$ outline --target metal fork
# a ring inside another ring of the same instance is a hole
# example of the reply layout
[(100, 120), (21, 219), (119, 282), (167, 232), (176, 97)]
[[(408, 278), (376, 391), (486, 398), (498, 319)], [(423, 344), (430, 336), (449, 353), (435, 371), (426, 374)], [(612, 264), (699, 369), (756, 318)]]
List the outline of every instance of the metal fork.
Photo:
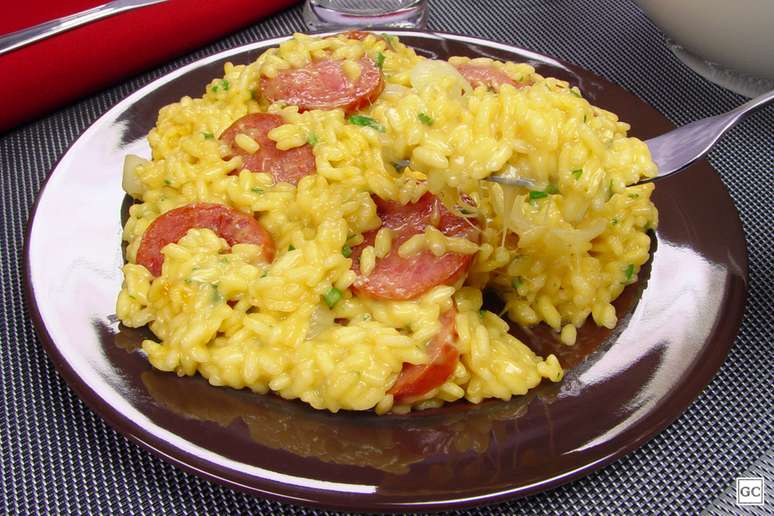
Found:
[[(641, 184), (672, 175), (684, 170), (690, 165), (704, 156), (715, 144), (726, 131), (751, 112), (774, 101), (774, 91), (770, 91), (726, 113), (698, 120), (646, 141), (653, 160), (659, 169), (655, 177), (642, 179), (637, 184)], [(487, 180), (503, 184), (533, 188), (537, 186), (535, 182), (528, 179), (512, 176), (497, 175), (486, 177)]]
[(116, 0), (105, 4), (67, 16), (48, 21), (32, 27), (0, 36), (0, 55), (7, 53), (35, 42), (72, 29), (85, 24), (126, 11), (166, 1), (167, 0)]

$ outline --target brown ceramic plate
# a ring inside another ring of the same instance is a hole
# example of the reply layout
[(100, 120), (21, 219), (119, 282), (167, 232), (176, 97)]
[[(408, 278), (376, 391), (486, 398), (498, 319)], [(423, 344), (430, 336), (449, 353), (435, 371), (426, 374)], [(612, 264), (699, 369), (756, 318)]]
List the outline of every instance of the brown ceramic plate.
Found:
[[(627, 289), (618, 305), (621, 322), (613, 335), (584, 327), (580, 344), (562, 354), (563, 363), (574, 366), (560, 385), (545, 385), (511, 402), (489, 401), (477, 406), (461, 403), (407, 416), (318, 412), (298, 402), (209, 386), (202, 378), (182, 378), (154, 371), (135, 348), (143, 332), (120, 329), (113, 308), (122, 280), (121, 220), (125, 199), (120, 182), (124, 154), (150, 154), (144, 135), (154, 126), (158, 109), (184, 95), (199, 96), (209, 79), (221, 75), (223, 62), (247, 63), (280, 38), (221, 53), (180, 69), (138, 91), (106, 113), (81, 136), (58, 163), (40, 195), (30, 223), (26, 249), (27, 292), (31, 311), (46, 351), (71, 386), (107, 422), (155, 454), (187, 470), (256, 495), (327, 507), (374, 510), (438, 509), (481, 504), (542, 491), (580, 477), (636, 449), (680, 415), (699, 394), (719, 368), (735, 338), (744, 308), (747, 264), (744, 239), (738, 215), (718, 175), (703, 161), (689, 171), (659, 183), (654, 198), (662, 219), (654, 238), (653, 257), (638, 284)], [(559, 77), (579, 86), (589, 101), (614, 112), (632, 124), (632, 135), (647, 139), (671, 128), (666, 119), (638, 98), (584, 70), (531, 52), (470, 37), (403, 31), (401, 38), (426, 56), (469, 55), (531, 62), (542, 75)], [(522, 336), (539, 350), (556, 347), (548, 333), (539, 329)]]

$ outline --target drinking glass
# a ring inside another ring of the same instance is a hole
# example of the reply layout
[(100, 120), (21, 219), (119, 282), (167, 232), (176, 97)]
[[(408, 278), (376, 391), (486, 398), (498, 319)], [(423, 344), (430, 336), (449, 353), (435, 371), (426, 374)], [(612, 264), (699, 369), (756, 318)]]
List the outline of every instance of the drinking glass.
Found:
[(428, 6), (428, 0), (306, 0), (303, 12), (304, 21), (310, 30), (324, 30), (353, 27), (377, 27), (422, 28), (426, 26)]

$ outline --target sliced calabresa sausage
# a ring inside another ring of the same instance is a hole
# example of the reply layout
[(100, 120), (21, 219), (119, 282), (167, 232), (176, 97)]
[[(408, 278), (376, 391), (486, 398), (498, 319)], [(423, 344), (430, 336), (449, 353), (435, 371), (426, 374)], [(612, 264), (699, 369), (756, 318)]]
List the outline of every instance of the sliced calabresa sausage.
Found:
[(427, 249), (405, 258), (398, 255), (399, 246), (414, 235), (424, 232), (426, 227), (432, 223), (434, 212), (438, 217), (437, 229), (447, 236), (454, 237), (463, 237), (477, 242), (479, 237), (477, 229), (464, 219), (451, 214), (434, 194), (426, 193), (416, 203), (404, 205), (396, 202), (374, 198), (382, 226), (392, 229), (394, 233), (391, 250), (385, 257), (376, 260), (375, 269), (367, 276), (362, 276), (360, 272), (359, 259), (365, 247), (374, 243), (377, 230), (373, 230), (364, 234), (364, 242), (352, 250), (353, 270), (359, 274), (352, 287), (359, 293), (376, 298), (396, 300), (412, 299), (424, 293), (437, 285), (453, 283), (466, 273), (473, 259), (473, 255), (463, 255), (450, 252), (438, 257)]
[(459, 356), (459, 352), (456, 346), (457, 334), (455, 324), (456, 308), (451, 309), (441, 315), (440, 319), (441, 329), (432, 339), (429, 343), (426, 350), (430, 361), (426, 364), (404, 364), (401, 372), (389, 391), (393, 396), (396, 404), (407, 404), (417, 400), (433, 389), (443, 384), (454, 371)]
[(456, 68), (460, 73), (474, 88), (482, 85), (492, 89), (497, 89), (504, 84), (509, 84), (514, 87), (519, 88), (527, 85), (519, 83), (510, 78), (506, 73), (493, 65), (469, 63), (456, 65)]
[[(316, 169), (315, 159), (312, 148), (309, 144), (287, 150), (281, 150), (276, 147), (276, 143), (268, 137), (268, 133), (273, 129), (286, 123), (280, 115), (265, 113), (252, 113), (244, 116), (237, 120), (221, 134), (219, 139), (229, 146), (231, 155), (241, 156), (244, 168), (254, 172), (263, 172), (271, 174), (276, 182), (287, 182), (295, 185), (303, 177), (314, 173)], [(235, 140), (238, 134), (244, 134), (254, 140), (260, 146), (258, 150), (252, 153), (239, 146)]]
[(272, 262), (275, 250), (272, 237), (258, 221), (251, 216), (221, 204), (205, 203), (194, 203), (171, 210), (159, 216), (146, 229), (136, 255), (136, 263), (145, 266), (155, 277), (160, 275), (164, 258), (161, 251), (167, 244), (179, 241), (192, 228), (205, 228), (210, 229), (227, 241), (229, 245), (244, 243), (260, 245), (265, 261)]
[(261, 78), (261, 93), (269, 100), (273, 102), (279, 101), (298, 106), (301, 111), (318, 109), (325, 110), (341, 108), (348, 114), (368, 105), (375, 101), (384, 88), (382, 73), (370, 58), (364, 57), (358, 61), (360, 68), (360, 76), (353, 82), (344, 72), (342, 60), (324, 59), (313, 61), (303, 67), (281, 71), (273, 78)]
[(353, 31), (349, 31), (342, 33), (342, 34), (349, 39), (361, 41), (366, 39), (370, 35), (372, 35), (379, 39), (383, 39), (380, 36), (367, 31), (351, 30)]

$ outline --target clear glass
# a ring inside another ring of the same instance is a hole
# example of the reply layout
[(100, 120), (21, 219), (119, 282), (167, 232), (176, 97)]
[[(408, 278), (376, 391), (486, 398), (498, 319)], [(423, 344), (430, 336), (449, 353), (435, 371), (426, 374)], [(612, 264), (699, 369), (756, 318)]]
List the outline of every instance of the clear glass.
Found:
[(425, 28), (427, 22), (428, 0), (306, 0), (303, 13), (304, 20), (309, 30), (328, 30), (340, 28), (365, 27)]

